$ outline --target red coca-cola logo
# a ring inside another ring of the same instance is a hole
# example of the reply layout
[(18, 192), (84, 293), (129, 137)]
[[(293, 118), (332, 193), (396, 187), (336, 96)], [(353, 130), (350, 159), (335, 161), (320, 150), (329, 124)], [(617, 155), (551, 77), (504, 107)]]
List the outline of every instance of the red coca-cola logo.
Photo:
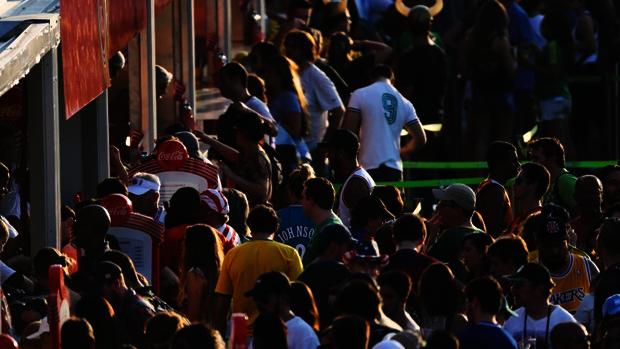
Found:
[(189, 159), (188, 153), (184, 145), (180, 142), (176, 140), (167, 140), (159, 145), (157, 148), (157, 160), (160, 166), (165, 170), (179, 170), (184, 164), (185, 160)]
[(125, 196), (121, 194), (112, 194), (107, 196), (101, 200), (101, 205), (106, 208), (110, 216), (111, 220), (111, 226), (122, 226), (129, 218), (133, 210), (132, 204), (130, 200)]

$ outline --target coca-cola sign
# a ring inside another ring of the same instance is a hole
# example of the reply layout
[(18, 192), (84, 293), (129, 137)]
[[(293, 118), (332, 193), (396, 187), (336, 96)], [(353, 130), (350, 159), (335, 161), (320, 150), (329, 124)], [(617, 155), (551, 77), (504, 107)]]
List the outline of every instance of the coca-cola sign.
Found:
[(133, 210), (132, 204), (130, 200), (125, 196), (121, 194), (112, 194), (107, 196), (101, 200), (101, 205), (106, 208), (110, 216), (111, 220), (111, 226), (122, 226), (129, 218)]
[(189, 159), (188, 153), (184, 145), (180, 142), (176, 140), (167, 140), (159, 145), (157, 148), (157, 160), (159, 165), (165, 170), (179, 170), (184, 164), (185, 160)]

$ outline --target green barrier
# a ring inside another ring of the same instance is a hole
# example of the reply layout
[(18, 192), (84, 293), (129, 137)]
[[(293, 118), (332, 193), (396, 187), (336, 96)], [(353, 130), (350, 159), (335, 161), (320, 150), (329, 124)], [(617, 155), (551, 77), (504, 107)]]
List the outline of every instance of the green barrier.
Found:
[[(404, 161), (402, 166), (406, 169), (487, 169), (487, 162), (426, 162)], [(610, 165), (614, 165), (618, 162), (614, 160), (610, 160), (606, 161), (579, 161), (567, 162), (566, 164), (568, 168), (598, 168)]]
[[(399, 188), (409, 189), (414, 188), (419, 188), (438, 187), (445, 186), (456, 183), (460, 183), (470, 185), (476, 185), (480, 183), (485, 178), (479, 177), (471, 177), (467, 178), (460, 178), (440, 179), (420, 180), (416, 180), (396, 182), (379, 182), (375, 185), (384, 186), (393, 186)], [(343, 184), (333, 184), (337, 191)]]

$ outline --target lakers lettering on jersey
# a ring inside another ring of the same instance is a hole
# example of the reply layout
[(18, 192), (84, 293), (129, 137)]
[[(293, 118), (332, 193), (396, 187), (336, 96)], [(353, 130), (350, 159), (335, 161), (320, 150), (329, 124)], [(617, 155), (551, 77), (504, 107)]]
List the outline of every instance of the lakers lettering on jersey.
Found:
[(556, 284), (552, 291), (550, 301), (554, 304), (559, 305), (571, 313), (575, 312), (585, 297), (590, 291), (591, 273), (589, 264), (585, 257), (572, 253), (571, 252), (569, 266), (566, 273), (562, 275), (551, 275), (553, 280)]

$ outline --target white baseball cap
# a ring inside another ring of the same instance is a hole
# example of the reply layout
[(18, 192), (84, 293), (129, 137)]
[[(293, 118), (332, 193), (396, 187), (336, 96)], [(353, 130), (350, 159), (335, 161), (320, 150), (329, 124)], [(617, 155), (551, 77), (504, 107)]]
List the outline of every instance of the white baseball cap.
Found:
[(128, 192), (137, 195), (142, 195), (151, 190), (158, 192), (160, 191), (160, 184), (144, 178), (139, 177), (135, 177), (130, 180), (128, 188)]

